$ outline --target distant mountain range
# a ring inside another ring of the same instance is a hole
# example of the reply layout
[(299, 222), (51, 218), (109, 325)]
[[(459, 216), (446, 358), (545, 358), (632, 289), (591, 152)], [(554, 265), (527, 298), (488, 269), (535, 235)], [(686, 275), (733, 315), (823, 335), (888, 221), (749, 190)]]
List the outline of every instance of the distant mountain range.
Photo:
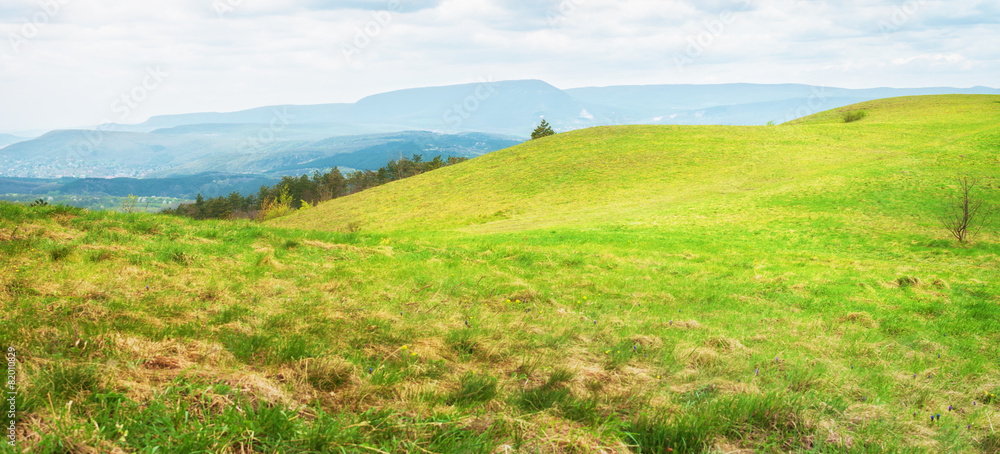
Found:
[(369, 96), (353, 104), (334, 104), (303, 106), (272, 106), (231, 113), (200, 113), (153, 117), (140, 125), (117, 125), (114, 130), (142, 132), (187, 125), (249, 124), (260, 125), (275, 122), (308, 127), (332, 135), (423, 130), (443, 133), (474, 132), (516, 136), (526, 139), (543, 117), (558, 131), (613, 124), (695, 124), (762, 125), (770, 121), (780, 123), (821, 111), (865, 101), (889, 97), (938, 94), (1000, 94), (1000, 89), (981, 87), (962, 89), (945, 87), (902, 89), (895, 88), (845, 89), (796, 84), (765, 85), (753, 84), (621, 86), (581, 88), (562, 90), (540, 80), (523, 80), (409, 89)]
[(442, 134), (421, 131), (328, 137), (329, 129), (310, 125), (291, 125), (273, 135), (259, 124), (201, 124), (180, 126), (151, 132), (93, 131), (67, 130), (50, 132), (36, 139), (14, 144), (0, 150), (0, 174), (7, 176), (43, 178), (57, 178), (61, 176), (92, 177), (116, 176), (158, 178), (211, 173), (234, 174), (255, 174), (273, 177), (299, 174), (336, 167), (344, 169), (378, 169), (392, 159), (420, 154), (429, 159), (437, 155), (448, 156), (474, 157), (521, 143), (521, 139), (480, 133)]
[[(521, 80), (410, 89), (369, 96), (353, 104), (291, 105), (263, 107), (232, 113), (199, 113), (158, 116), (138, 125), (106, 125), (91, 131), (72, 130), (56, 131), (0, 149), (0, 175), (50, 178), (61, 175), (164, 177), (212, 172), (277, 176), (336, 166), (358, 169), (376, 169), (392, 158), (414, 154), (473, 157), (524, 141), (543, 117), (557, 132), (602, 125), (635, 124), (695, 124), (760, 125), (771, 121), (780, 123), (832, 108), (885, 97), (939, 94), (1000, 94), (1000, 89), (986, 88), (846, 89), (793, 84), (773, 85), (735, 84), (711, 85), (664, 85), (596, 87), (561, 90), (540, 80)], [(0, 146), (18, 141), (16, 137), (0, 135)]]
[(24, 141), (29, 139), (8, 134), (0, 134), (0, 149), (8, 145), (19, 142)]

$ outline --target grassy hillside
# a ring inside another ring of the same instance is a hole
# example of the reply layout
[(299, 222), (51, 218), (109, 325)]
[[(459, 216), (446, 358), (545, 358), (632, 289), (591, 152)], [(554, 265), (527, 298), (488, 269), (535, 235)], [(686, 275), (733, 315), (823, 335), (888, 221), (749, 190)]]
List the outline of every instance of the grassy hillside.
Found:
[(198, 222), (146, 214), (120, 215), (54, 207), (28, 208), (0, 203), (0, 301), (5, 309), (0, 339), (17, 349), (19, 448), (37, 452), (772, 452), (1000, 452), (1000, 248), (996, 229), (987, 229), (971, 244), (958, 246), (934, 220), (955, 192), (954, 175), (980, 175), (982, 195), (995, 203), (999, 193), (1000, 97), (934, 97), (879, 101), (845, 110), (868, 110), (867, 118), (845, 125), (836, 111), (775, 127), (651, 127), (602, 128), (557, 135), (322, 205), (266, 226), (240, 222)]

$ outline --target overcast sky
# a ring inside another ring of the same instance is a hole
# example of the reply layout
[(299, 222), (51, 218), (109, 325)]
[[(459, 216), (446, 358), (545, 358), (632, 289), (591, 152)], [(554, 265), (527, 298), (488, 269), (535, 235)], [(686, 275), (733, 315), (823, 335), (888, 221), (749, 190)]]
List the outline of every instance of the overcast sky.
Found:
[(708, 83), (800, 83), (844, 87), (1000, 86), (1000, 1), (787, 0), (261, 0), (1, 0), (0, 11), (0, 133), (98, 124), (103, 121), (138, 123), (152, 115), (206, 111), (230, 111), (266, 105), (353, 102), (367, 95), (404, 88), (509, 79), (542, 79), (560, 88), (636, 84)]

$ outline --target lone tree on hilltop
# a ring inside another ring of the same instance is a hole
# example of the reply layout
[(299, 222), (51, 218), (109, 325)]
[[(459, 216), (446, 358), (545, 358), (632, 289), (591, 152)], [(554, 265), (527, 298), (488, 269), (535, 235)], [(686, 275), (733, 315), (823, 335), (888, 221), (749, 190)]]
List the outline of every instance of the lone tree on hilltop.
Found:
[(543, 119), (540, 125), (535, 129), (531, 135), (532, 140), (553, 135), (555, 134), (550, 125)]

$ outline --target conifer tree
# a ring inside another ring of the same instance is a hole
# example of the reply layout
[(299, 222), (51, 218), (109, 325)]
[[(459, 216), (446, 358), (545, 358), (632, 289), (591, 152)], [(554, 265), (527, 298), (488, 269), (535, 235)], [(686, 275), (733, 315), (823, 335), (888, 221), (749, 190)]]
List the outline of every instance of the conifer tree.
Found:
[(554, 135), (555, 133), (547, 122), (547, 121), (543, 119), (540, 125), (535, 129), (531, 135), (531, 140), (537, 139), (543, 137)]

